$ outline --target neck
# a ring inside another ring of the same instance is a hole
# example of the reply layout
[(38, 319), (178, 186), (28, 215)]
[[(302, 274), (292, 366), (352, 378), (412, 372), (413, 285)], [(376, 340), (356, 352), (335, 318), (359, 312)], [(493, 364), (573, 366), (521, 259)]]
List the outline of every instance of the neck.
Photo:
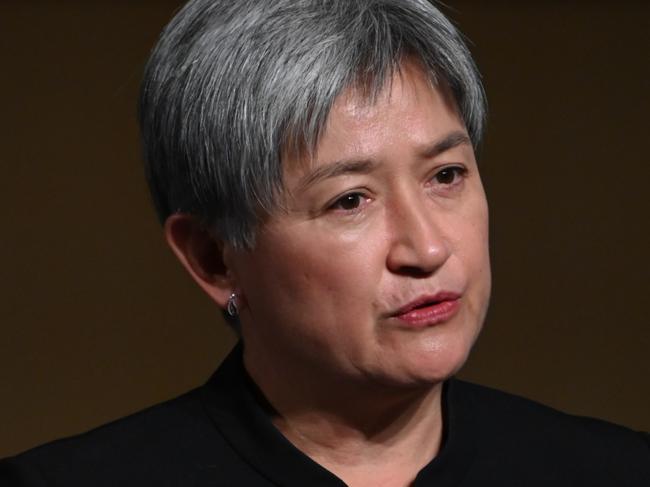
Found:
[(274, 424), (294, 446), (350, 485), (409, 485), (418, 473), (438, 452), (442, 436), (441, 384), (414, 387), (410, 388), (368, 383), (343, 377), (329, 377), (293, 367), (280, 367), (275, 360), (273, 365), (252, 361), (245, 356), (246, 369), (277, 413), (272, 419)]

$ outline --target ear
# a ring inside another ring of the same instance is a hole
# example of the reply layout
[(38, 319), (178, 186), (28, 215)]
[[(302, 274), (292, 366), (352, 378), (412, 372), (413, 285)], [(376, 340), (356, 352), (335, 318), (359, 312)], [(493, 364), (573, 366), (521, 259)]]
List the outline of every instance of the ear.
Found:
[(185, 214), (173, 214), (166, 219), (164, 226), (164, 232), (167, 243), (181, 263), (199, 285), (222, 309), (226, 308), (228, 300), (235, 287), (232, 274), (224, 262), (224, 246), (223, 242), (211, 235), (195, 217)]

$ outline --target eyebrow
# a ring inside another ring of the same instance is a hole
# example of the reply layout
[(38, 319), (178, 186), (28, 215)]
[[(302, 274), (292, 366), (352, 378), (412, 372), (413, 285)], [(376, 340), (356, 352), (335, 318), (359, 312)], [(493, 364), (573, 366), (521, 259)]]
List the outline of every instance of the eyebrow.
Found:
[(425, 148), (423, 152), (424, 157), (431, 158), (441, 154), (451, 149), (461, 145), (471, 145), (471, 141), (468, 135), (462, 131), (454, 131), (449, 134), (429, 147)]
[(301, 179), (299, 183), (298, 187), (304, 190), (317, 182), (343, 175), (350, 174), (369, 174), (377, 166), (376, 162), (369, 160), (340, 160), (319, 167)]
[[(377, 167), (377, 162), (371, 160), (363, 159), (361, 160), (342, 160), (333, 162), (319, 167), (301, 179), (297, 186), (303, 190), (316, 183), (324, 180), (347, 174), (367, 174), (373, 171)], [(422, 152), (423, 157), (428, 158), (434, 157), (460, 145), (467, 144), (471, 145), (471, 141), (466, 133), (461, 131), (456, 131), (449, 134), (442, 139), (425, 148)]]

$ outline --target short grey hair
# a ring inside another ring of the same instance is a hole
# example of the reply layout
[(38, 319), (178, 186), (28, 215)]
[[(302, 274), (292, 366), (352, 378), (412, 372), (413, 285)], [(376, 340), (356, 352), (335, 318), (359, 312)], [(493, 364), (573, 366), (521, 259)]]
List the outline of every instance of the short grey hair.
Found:
[(379, 93), (407, 56), (418, 61), (434, 86), (442, 81), (449, 86), (473, 144), (478, 146), (484, 128), (486, 103), (479, 73), (459, 31), (432, 3), (426, 0), (192, 0), (183, 7), (165, 28), (147, 64), (141, 89), (139, 113), (146, 172), (157, 213), (163, 223), (174, 212), (194, 214), (226, 242), (238, 248), (252, 248), (261, 213), (274, 209), (282, 189), (282, 152), (293, 143), (314, 150), (335, 99), (348, 87), (362, 88), (370, 100)]

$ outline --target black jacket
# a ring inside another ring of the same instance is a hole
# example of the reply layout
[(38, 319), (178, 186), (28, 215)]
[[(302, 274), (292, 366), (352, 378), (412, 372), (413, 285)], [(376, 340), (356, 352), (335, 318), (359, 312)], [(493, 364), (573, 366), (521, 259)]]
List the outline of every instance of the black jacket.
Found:
[[(0, 487), (23, 486), (100, 487), (105, 486), (212, 486), (344, 486), (342, 481), (307, 457), (284, 438), (269, 420), (269, 406), (245, 373), (239, 346), (229, 356), (207, 384), (180, 397), (81, 435), (57, 441), (0, 462)], [(598, 420), (567, 415), (525, 399), (453, 379), (446, 383), (443, 394), (444, 439), (440, 452), (417, 476), (414, 486), (541, 486), (625, 486), (650, 487), (650, 441), (646, 435)]]

